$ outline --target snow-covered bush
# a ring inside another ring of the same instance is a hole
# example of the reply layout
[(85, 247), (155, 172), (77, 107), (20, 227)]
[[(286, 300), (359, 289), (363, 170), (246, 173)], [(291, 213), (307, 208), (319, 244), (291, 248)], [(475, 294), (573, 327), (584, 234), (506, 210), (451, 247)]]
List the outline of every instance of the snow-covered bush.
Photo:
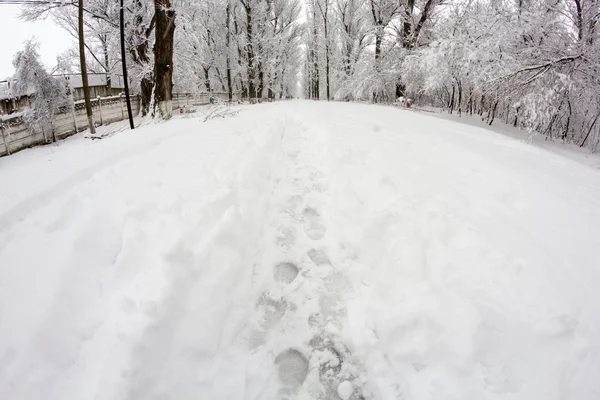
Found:
[(38, 53), (39, 44), (33, 40), (26, 41), (23, 49), (14, 55), (13, 64), (15, 68), (14, 83), (11, 90), (13, 96), (21, 96), (26, 95), (30, 97), (30, 107), (25, 110), (23, 118), (33, 131), (47, 134), (51, 128), (55, 114), (61, 110), (73, 106), (72, 96), (66, 82), (51, 76), (46, 70), (40, 61), (40, 57)]

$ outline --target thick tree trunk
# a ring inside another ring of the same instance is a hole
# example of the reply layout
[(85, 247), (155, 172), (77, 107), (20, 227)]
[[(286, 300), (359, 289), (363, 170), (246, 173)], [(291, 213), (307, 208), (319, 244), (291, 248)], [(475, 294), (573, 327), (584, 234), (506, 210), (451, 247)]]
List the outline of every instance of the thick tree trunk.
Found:
[(257, 96), (256, 85), (255, 78), (256, 80), (255, 71), (254, 59), (255, 57), (254, 53), (253, 40), (253, 28), (252, 11), (249, 0), (244, 6), (246, 13), (246, 19), (247, 27), (246, 31), (247, 35), (247, 41), (246, 48), (248, 68), (248, 93), (251, 103), (254, 102)]
[[(134, 63), (143, 71), (148, 71), (147, 65), (150, 63), (149, 50), (149, 38), (155, 26), (155, 16), (150, 22), (149, 26), (145, 26), (143, 17), (145, 5), (141, 0), (135, 0), (132, 4), (135, 16), (133, 22), (135, 26), (134, 31), (134, 35), (143, 39), (136, 46), (129, 49), (130, 54)], [(154, 78), (152, 72), (145, 72), (141, 77), (140, 83), (141, 99), (141, 112), (142, 116), (146, 116), (150, 110), (154, 85)]]
[(155, 60), (154, 76), (155, 80), (155, 116), (157, 110), (162, 118), (167, 119), (172, 118), (172, 91), (173, 85), (172, 81), (173, 65), (173, 46), (175, 26), (175, 11), (172, 9), (171, 0), (155, 0), (155, 11), (156, 27), (155, 31), (156, 37), (154, 48)]
[(380, 28), (377, 28), (376, 36), (375, 41), (375, 67), (377, 72), (380, 72), (380, 66), (381, 52), (382, 40), (383, 32), (380, 32)]
[(143, 77), (140, 83), (141, 97), (141, 110), (142, 116), (146, 116), (150, 109), (151, 104), (154, 85), (153, 78), (151, 74), (147, 74), (149, 75)]
[(208, 68), (202, 67), (205, 77), (205, 87), (207, 91), (208, 92), (210, 93), (211, 91), (210, 76), (209, 74), (210, 68)]
[(80, 63), (81, 72), (82, 76), (83, 88), (86, 112), (90, 131), (92, 134), (96, 134), (90, 98), (86, 63), (85, 56), (84, 24), (83, 10), (83, 0), (79, 0), (78, 18)]
[(403, 42), (402, 44), (404, 48), (410, 48), (411, 46), (410, 35), (411, 37), (412, 20), (412, 16), (414, 9), (414, 0), (408, 0), (405, 9), (405, 15), (403, 25)]

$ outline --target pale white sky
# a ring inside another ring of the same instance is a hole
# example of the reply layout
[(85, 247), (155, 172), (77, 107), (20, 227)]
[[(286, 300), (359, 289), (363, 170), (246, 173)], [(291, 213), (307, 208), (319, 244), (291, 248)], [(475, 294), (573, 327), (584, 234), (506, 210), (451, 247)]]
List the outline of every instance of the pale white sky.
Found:
[(13, 55), (22, 48), (23, 42), (35, 36), (41, 44), (40, 49), (40, 55), (43, 63), (49, 68), (55, 67), (56, 61), (56, 56), (64, 51), (73, 44), (73, 39), (65, 31), (54, 24), (51, 18), (41, 21), (25, 23), (17, 18), (19, 11), (19, 6), (13, 5), (2, 4), (2, 0), (0, 0), (0, 26), (3, 33), (0, 39), (0, 80), (3, 80), (13, 74), (14, 70), (12, 63)]

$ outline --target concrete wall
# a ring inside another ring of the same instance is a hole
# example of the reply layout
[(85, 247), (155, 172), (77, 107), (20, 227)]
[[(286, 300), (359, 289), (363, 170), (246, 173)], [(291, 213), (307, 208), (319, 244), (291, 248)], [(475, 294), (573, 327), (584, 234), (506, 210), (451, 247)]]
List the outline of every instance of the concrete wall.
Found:
[[(88, 123), (84, 101), (77, 101), (74, 105), (74, 110), (63, 113), (57, 114), (52, 124), (42, 132), (31, 132), (20, 117), (10, 119), (0, 120), (0, 156), (7, 155), (28, 147), (47, 143), (65, 138), (88, 128)], [(126, 119), (127, 113), (125, 98), (118, 96), (92, 99), (92, 105), (94, 117), (95, 126), (105, 125)], [(174, 94), (172, 104), (173, 110), (177, 110), (182, 106), (197, 106), (209, 104), (210, 95), (206, 93), (197, 95), (187, 94)], [(141, 105), (139, 96), (134, 96), (132, 100), (132, 111), (134, 116), (139, 114)], [(228, 93), (212, 93), (212, 96), (221, 101), (228, 101)], [(241, 93), (234, 93), (233, 101), (241, 101)]]
[[(52, 124), (42, 132), (31, 132), (27, 126), (20, 117), (9, 119), (4, 115), (4, 121), (0, 121), (0, 156), (10, 154), (25, 148), (47, 143), (65, 138), (88, 128), (88, 122), (84, 102), (76, 102), (73, 111), (57, 114)], [(127, 112), (125, 100), (118, 96), (92, 100), (92, 105), (94, 116), (94, 122), (96, 126), (105, 125), (113, 122), (120, 121), (127, 118)], [(132, 97), (132, 109), (134, 116), (140, 112), (140, 104), (139, 97)]]

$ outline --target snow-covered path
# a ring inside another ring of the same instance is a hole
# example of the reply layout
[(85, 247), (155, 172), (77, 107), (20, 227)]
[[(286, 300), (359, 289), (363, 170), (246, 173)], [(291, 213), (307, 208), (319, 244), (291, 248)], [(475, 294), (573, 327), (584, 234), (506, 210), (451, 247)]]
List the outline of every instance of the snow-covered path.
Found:
[(200, 123), (198, 119), (179, 119), (92, 142), (77, 136), (56, 146), (31, 149), (0, 160), (0, 399), (355, 399), (392, 400), (461, 399), (600, 399), (600, 291), (600, 260), (600, 172), (544, 150), (477, 128), (391, 108), (358, 104), (291, 101), (247, 107), (237, 117)]

